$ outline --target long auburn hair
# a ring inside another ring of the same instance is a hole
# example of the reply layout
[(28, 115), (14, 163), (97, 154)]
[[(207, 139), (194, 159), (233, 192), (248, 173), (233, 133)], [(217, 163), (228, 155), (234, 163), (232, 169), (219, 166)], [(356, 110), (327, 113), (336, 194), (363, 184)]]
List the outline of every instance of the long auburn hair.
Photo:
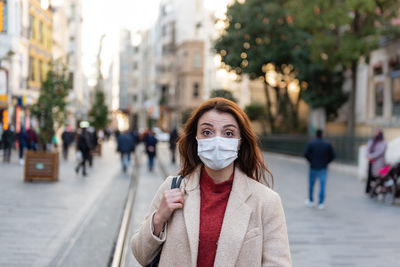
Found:
[(239, 167), (247, 176), (257, 181), (270, 186), (267, 176), (268, 175), (271, 181), (271, 185), (273, 185), (273, 175), (265, 165), (262, 153), (257, 144), (257, 138), (251, 127), (250, 121), (247, 116), (237, 104), (224, 98), (216, 97), (208, 100), (203, 103), (193, 112), (191, 116), (185, 124), (183, 133), (178, 140), (178, 146), (180, 155), (181, 165), (179, 175), (186, 176), (190, 174), (196, 169), (199, 164), (202, 164), (197, 152), (197, 142), (196, 138), (198, 121), (203, 114), (210, 110), (214, 110), (231, 114), (236, 120), (239, 126), (241, 137), (241, 141), (240, 148), (238, 152), (238, 157), (235, 161), (235, 165)]

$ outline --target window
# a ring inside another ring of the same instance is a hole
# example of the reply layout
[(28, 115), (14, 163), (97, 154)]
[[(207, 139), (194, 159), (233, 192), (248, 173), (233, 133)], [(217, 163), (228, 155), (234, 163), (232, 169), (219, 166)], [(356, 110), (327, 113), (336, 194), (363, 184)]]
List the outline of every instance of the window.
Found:
[(48, 49), (51, 49), (52, 45), (52, 31), (51, 27), (48, 27), (47, 34), (47, 45)]
[(29, 15), (29, 38), (32, 39), (33, 39), (33, 22), (34, 20), (32, 15)]
[(44, 26), (42, 21), (40, 21), (39, 24), (39, 42), (42, 44), (44, 44)]
[(400, 76), (398, 77), (396, 77), (392, 78), (392, 112), (394, 116), (400, 116)]
[(199, 83), (195, 82), (197, 83), (194, 83), (193, 88), (193, 96), (194, 98), (198, 98), (199, 96)]
[(137, 70), (138, 68), (138, 64), (139, 63), (135, 62), (133, 64), (133, 70)]
[(162, 36), (166, 36), (167, 34), (167, 25), (163, 25), (162, 28)]
[(38, 73), (39, 81), (42, 81), (43, 79), (43, 62), (42, 60), (38, 60)]
[(34, 61), (33, 57), (30, 56), (29, 59), (29, 80), (32, 81), (34, 80)]
[(383, 74), (383, 63), (381, 62), (377, 63), (373, 66), (373, 74), (375, 75), (379, 75)]
[(137, 100), (137, 95), (135, 93), (133, 96), (133, 102), (136, 102)]
[(197, 52), (194, 56), (194, 67), (197, 68), (201, 68), (201, 59), (200, 54), (197, 54)]
[(376, 102), (375, 109), (375, 115), (378, 116), (382, 116), (383, 114), (384, 95), (383, 89), (384, 89), (383, 83), (377, 83), (375, 86), (375, 104)]
[(2, 11), (3, 14), (2, 15), (0, 18), (3, 21), (0, 21), (0, 32), (4, 32), (3, 33), (7, 32), (8, 10), (7, 1), (5, 0), (1, 0), (0, 3), (0, 4)]

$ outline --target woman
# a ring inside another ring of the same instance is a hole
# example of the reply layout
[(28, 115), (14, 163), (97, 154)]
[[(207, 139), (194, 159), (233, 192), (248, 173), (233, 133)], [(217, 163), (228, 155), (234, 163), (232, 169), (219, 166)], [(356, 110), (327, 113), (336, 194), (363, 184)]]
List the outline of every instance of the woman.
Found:
[(291, 261), (284, 213), (279, 195), (261, 183), (266, 181), (265, 173), (270, 173), (264, 164), (261, 152), (256, 143), (256, 137), (251, 128), (248, 117), (234, 102), (221, 98), (213, 98), (203, 103), (193, 114), (186, 124), (183, 133), (178, 142), (181, 159), (181, 168), (179, 172), (184, 178), (180, 189), (170, 189), (172, 177), (168, 177), (158, 190), (143, 224), (131, 240), (131, 246), (136, 259), (143, 265), (148, 265), (161, 249), (160, 266), (291, 266)]
[(368, 177), (366, 187), (366, 193), (369, 194), (371, 187), (371, 183), (375, 178), (379, 176), (379, 170), (385, 166), (385, 154), (387, 145), (384, 139), (383, 133), (381, 129), (377, 129), (372, 139), (368, 141), (366, 153), (369, 164), (368, 171)]

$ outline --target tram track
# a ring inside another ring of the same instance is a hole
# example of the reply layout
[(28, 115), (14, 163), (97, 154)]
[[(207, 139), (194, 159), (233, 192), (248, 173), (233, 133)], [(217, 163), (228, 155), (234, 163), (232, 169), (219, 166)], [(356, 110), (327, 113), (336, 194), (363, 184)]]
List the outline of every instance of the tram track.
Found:
[[(140, 169), (140, 161), (139, 156), (135, 153), (135, 167), (131, 177), (130, 187), (125, 205), (118, 235), (117, 239), (115, 243), (113, 256), (111, 254), (109, 267), (125, 267), (126, 259), (129, 252), (129, 237), (133, 208), (135, 201), (136, 193), (138, 185)], [(169, 175), (162, 161), (159, 157), (156, 157), (158, 167), (159, 167), (164, 178), (164, 179)]]

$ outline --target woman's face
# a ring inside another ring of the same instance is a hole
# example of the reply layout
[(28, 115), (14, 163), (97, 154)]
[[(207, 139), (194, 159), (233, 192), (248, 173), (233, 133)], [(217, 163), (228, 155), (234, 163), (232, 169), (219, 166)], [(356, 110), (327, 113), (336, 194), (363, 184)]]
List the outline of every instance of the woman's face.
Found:
[(237, 122), (233, 115), (229, 113), (223, 112), (219, 112), (215, 110), (210, 110), (205, 113), (199, 118), (197, 126), (197, 131), (196, 135), (197, 139), (201, 139), (212, 138), (218, 136), (228, 138), (233, 138), (240, 139), (240, 130)]

